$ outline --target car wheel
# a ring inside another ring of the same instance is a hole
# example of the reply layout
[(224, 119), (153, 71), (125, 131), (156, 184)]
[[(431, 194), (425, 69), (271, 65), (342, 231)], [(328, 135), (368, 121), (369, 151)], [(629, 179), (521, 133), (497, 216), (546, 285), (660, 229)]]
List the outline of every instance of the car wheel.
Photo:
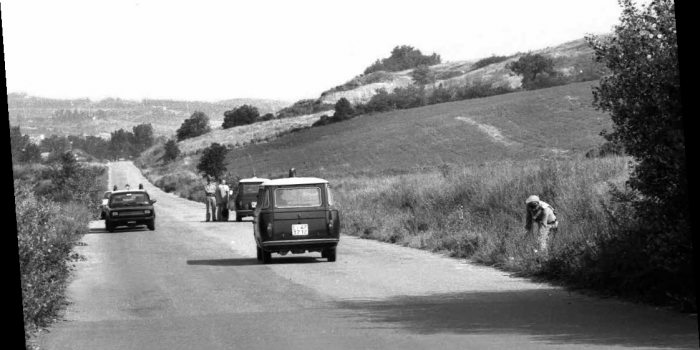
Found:
[(261, 261), (263, 259), (262, 252), (261, 248), (256, 246), (257, 254), (257, 256), (256, 257), (258, 261)]
[(269, 252), (262, 250), (262, 260), (263, 264), (267, 264), (271, 263), (271, 252)]
[(147, 225), (148, 229), (152, 231), (155, 230), (155, 219), (152, 219)]
[(107, 220), (106, 221), (106, 229), (111, 233), (115, 232), (115, 224), (112, 223)]
[(332, 248), (334, 249), (328, 249), (326, 255), (327, 258), (329, 262), (334, 262), (336, 261), (337, 253), (337, 248)]
[(237, 213), (236, 214), (236, 222), (242, 222), (242, 219), (243, 217)]

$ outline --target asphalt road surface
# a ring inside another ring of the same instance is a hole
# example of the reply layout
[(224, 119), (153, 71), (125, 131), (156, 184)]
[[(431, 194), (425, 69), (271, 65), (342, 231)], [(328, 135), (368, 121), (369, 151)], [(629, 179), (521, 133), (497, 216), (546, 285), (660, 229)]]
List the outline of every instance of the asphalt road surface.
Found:
[(614, 300), (603, 300), (512, 277), (503, 272), (432, 253), (342, 235), (336, 262), (329, 263), (317, 253), (281, 256), (274, 254), (270, 266), (257, 262), (250, 218), (236, 224), (233, 211), (229, 222), (205, 222), (205, 205), (164, 193), (148, 182), (130, 162), (110, 163), (110, 188), (116, 183), (121, 189), (126, 182), (136, 189), (141, 182), (156, 200), (156, 230), (119, 228), (113, 233), (106, 232), (103, 221), (92, 222), (90, 233), (82, 239), (86, 245), (76, 248), (88, 260), (78, 263), (76, 273), (68, 289), (69, 306), (63, 320), (38, 337), (41, 349), (168, 349), (540, 349), (673, 349), (698, 347), (697, 317)]

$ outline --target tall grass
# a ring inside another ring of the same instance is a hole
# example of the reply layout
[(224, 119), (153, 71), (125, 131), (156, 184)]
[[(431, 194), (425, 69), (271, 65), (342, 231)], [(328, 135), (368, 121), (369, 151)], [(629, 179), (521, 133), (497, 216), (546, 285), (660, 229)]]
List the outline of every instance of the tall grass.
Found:
[[(589, 160), (583, 159), (507, 162), (458, 167), (445, 165), (431, 173), (381, 177), (357, 177), (337, 178), (332, 181), (343, 214), (342, 233), (444, 253), (457, 257), (467, 257), (474, 261), (529, 275), (544, 271), (546, 266), (537, 263), (534, 237), (526, 236), (524, 226), (524, 200), (533, 193), (555, 207), (561, 223), (558, 232), (553, 238), (552, 256), (557, 256), (571, 246), (581, 246), (581, 242), (591, 242), (598, 235), (609, 235), (614, 226), (610, 212), (616, 209), (610, 199), (609, 186), (619, 187), (627, 177), (628, 158), (617, 157)], [(581, 264), (571, 263), (572, 268)]]

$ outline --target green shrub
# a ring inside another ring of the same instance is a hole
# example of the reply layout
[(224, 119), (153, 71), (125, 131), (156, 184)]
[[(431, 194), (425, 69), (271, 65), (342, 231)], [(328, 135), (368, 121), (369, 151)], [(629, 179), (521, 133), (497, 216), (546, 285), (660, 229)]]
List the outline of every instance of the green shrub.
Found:
[(484, 58), (479, 60), (474, 63), (470, 70), (471, 71), (473, 71), (487, 66), (493, 64), (499, 63), (504, 61), (508, 59), (510, 57), (506, 56), (501, 56), (493, 55), (490, 57)]
[(80, 259), (80, 256), (72, 252), (82, 235), (88, 232), (89, 214), (85, 206), (72, 203), (58, 204), (36, 198), (29, 185), (14, 181), (15, 206), (24, 321), (25, 329), (25, 341), (29, 341), (35, 331), (42, 327), (46, 327), (56, 316), (65, 303), (65, 290), (71, 270), (70, 263)]

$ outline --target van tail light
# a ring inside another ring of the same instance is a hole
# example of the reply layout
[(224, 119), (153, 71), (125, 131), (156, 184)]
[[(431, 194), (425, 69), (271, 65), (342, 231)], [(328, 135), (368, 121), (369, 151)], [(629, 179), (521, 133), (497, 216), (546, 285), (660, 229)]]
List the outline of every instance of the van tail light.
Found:
[(329, 222), (328, 223), (328, 230), (331, 231), (333, 230), (333, 222), (331, 221)]
[(268, 223), (266, 232), (269, 237), (271, 237), (273, 232), (272, 231), (272, 223)]

